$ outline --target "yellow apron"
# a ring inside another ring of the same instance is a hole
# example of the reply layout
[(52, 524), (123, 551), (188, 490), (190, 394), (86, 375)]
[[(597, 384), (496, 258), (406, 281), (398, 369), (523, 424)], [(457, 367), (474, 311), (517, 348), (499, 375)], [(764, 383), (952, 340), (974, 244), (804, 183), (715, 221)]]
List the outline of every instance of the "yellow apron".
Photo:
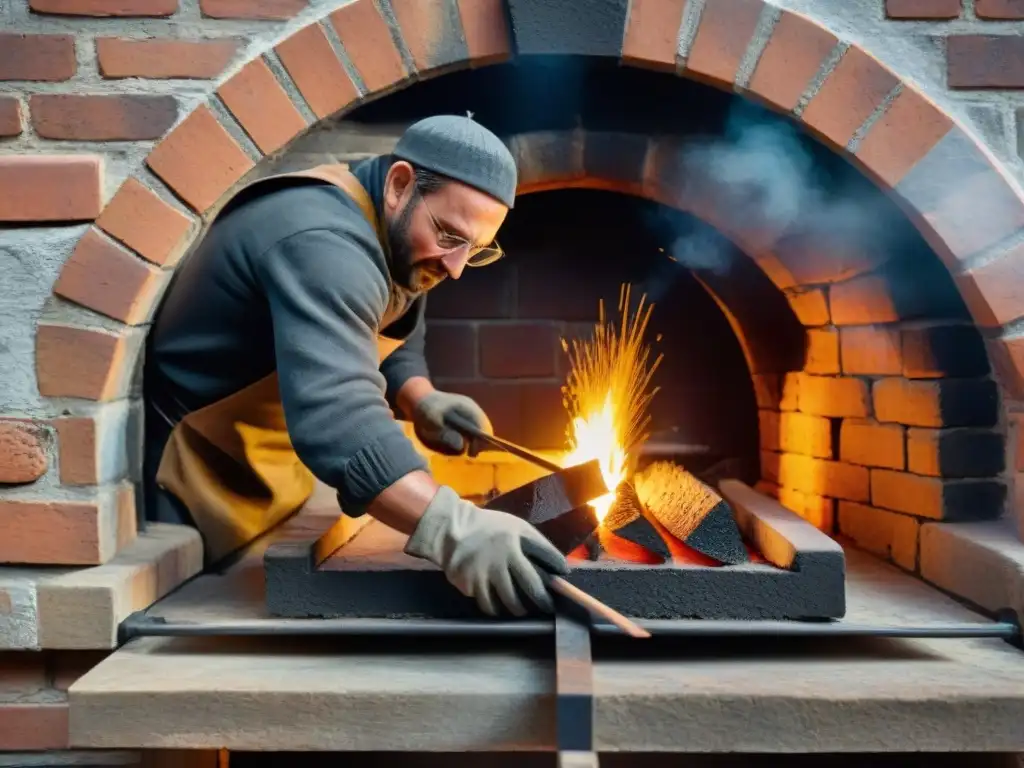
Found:
[[(295, 453), (286, 426), (276, 372), (225, 398), (185, 416), (173, 429), (163, 451), (155, 482), (186, 506), (204, 539), (207, 562), (214, 562), (242, 547), (298, 511), (313, 493), (315, 478)], [(386, 240), (369, 194), (345, 164), (334, 164), (263, 178), (243, 188), (236, 194), (276, 178), (311, 178), (331, 183), (354, 199), (384, 245)], [(378, 350), (380, 363), (402, 345), (404, 341), (378, 334)]]

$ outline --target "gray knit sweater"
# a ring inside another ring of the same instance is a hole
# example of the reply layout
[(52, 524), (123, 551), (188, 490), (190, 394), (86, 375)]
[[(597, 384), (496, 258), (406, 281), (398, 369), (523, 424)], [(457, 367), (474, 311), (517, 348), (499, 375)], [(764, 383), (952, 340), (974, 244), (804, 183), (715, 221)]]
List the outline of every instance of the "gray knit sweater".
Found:
[[(200, 245), (177, 272), (149, 336), (145, 380), (146, 395), (172, 423), (147, 423), (147, 456), (158, 457), (174, 423), (188, 413), (219, 400), (276, 371), (290, 437), (300, 459), (321, 481), (336, 489), (345, 512), (357, 516), (383, 490), (408, 472), (427, 467), (392, 416), (393, 396), (409, 377), (429, 375), (424, 356), (424, 296), (395, 300), (386, 257), (373, 230), (352, 199), (332, 185), (306, 181), (271, 187), (237, 202), (219, 216)], [(370, 193), (378, 210), (389, 158), (373, 158), (351, 168)], [(378, 366), (377, 335), (383, 330), (388, 336), (406, 339), (404, 346)], [(147, 459), (147, 481), (153, 483), (156, 461)]]

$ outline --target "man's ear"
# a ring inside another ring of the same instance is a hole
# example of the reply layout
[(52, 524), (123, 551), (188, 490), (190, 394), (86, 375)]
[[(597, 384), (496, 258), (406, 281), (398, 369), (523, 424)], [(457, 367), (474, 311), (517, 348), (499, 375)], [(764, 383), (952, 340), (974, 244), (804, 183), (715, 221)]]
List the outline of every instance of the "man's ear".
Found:
[(392, 163), (385, 180), (383, 202), (386, 209), (392, 212), (396, 212), (402, 208), (406, 200), (411, 194), (414, 188), (415, 174), (412, 165), (402, 159)]

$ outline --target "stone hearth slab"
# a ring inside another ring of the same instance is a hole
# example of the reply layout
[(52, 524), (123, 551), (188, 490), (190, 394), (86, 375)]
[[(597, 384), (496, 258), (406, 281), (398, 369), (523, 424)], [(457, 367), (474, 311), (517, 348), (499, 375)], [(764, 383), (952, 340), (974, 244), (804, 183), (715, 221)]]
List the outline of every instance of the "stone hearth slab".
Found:
[[(501, 641), (393, 640), (346, 638), (293, 639), (144, 638), (129, 642), (70, 687), (70, 737), (74, 748), (399, 751), (529, 751), (554, 749), (554, 669), (550, 639)], [(614, 649), (595, 643), (595, 734), (602, 751), (770, 753), (1024, 751), (1024, 654), (1000, 640), (774, 640), (740, 638), (705, 642), (676, 639), (658, 648), (639, 640)], [(847, 549), (847, 621), (860, 624), (913, 624), (986, 620), (923, 582), (856, 549)], [(258, 621), (267, 618), (263, 587), (264, 540), (226, 574), (200, 576), (158, 603), (149, 613), (174, 621)], [(277, 540), (301, 540), (333, 518), (297, 519), (276, 533)]]
[[(741, 530), (769, 561), (717, 567), (672, 563), (645, 565), (609, 560), (575, 562), (567, 580), (626, 615), (643, 619), (711, 618), (718, 619), (773, 619), (840, 618), (845, 612), (845, 566), (843, 550), (836, 542), (776, 502), (736, 481), (724, 481), (722, 491), (733, 506)], [(417, 617), (455, 619), (482, 617), (474, 602), (457, 592), (434, 565), (402, 553), (407, 537), (378, 523), (371, 523), (318, 569), (311, 541), (278, 543), (268, 548), (265, 559), (267, 604), (271, 615), (294, 618), (327, 617)]]
[(203, 551), (200, 536), (195, 530), (184, 526), (154, 523), (104, 565), (84, 568), (0, 568), (0, 649), (111, 649), (117, 647), (117, 632), (120, 622), (132, 612), (146, 608), (201, 570)]

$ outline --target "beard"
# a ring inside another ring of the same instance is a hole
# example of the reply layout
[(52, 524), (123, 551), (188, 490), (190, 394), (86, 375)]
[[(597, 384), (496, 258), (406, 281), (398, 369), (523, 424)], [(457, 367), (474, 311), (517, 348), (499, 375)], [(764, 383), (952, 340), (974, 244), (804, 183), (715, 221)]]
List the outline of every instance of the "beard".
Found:
[(397, 217), (387, 225), (390, 254), (390, 267), (393, 280), (398, 286), (407, 291), (418, 294), (432, 289), (447, 277), (447, 272), (439, 261), (426, 261), (414, 264), (409, 232), (412, 212), (417, 198), (413, 197)]

